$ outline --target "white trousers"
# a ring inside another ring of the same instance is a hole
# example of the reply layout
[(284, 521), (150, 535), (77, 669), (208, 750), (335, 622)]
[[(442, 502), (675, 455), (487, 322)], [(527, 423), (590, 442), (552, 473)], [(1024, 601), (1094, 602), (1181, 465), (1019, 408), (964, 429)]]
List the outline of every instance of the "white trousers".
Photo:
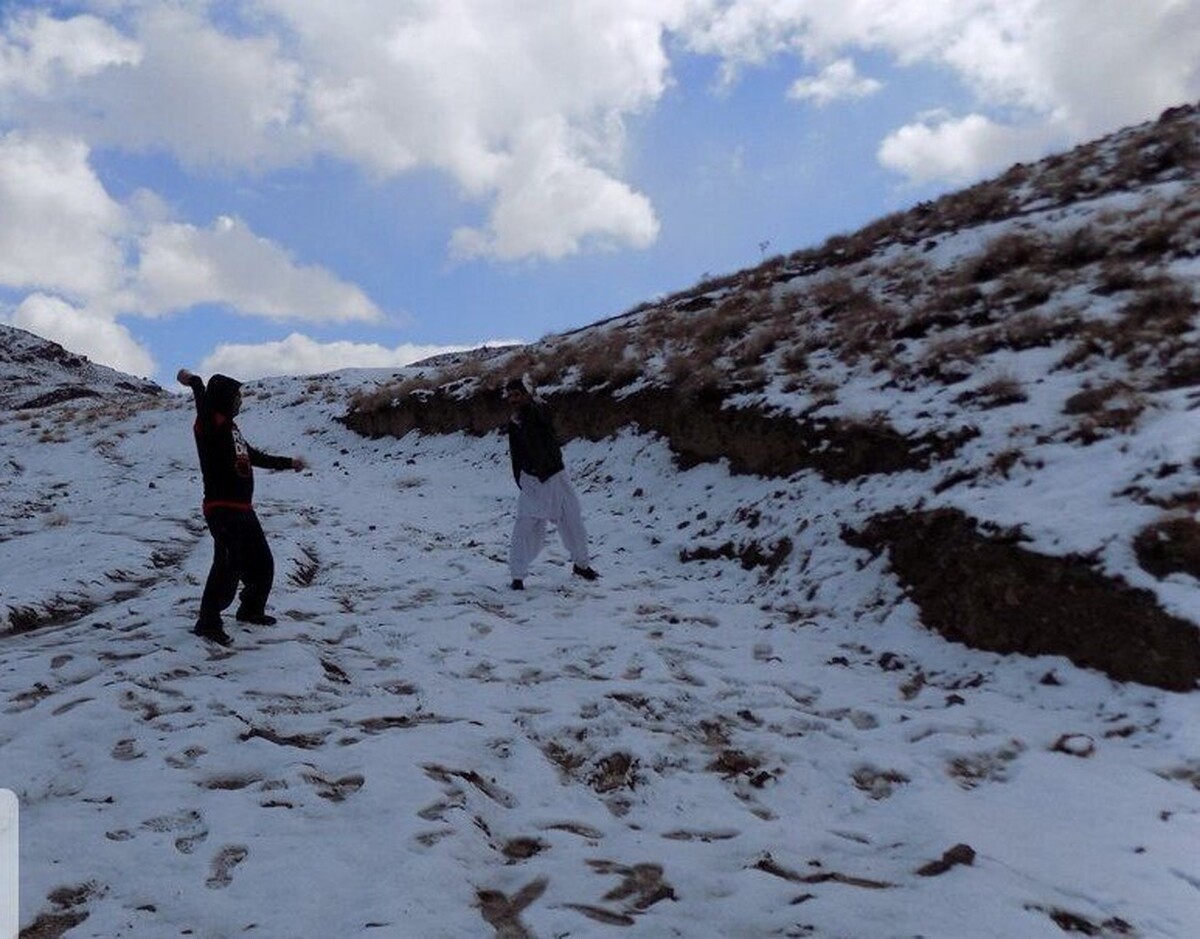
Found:
[(547, 522), (553, 522), (573, 563), (581, 567), (589, 567), (588, 536), (583, 522), (579, 500), (564, 470), (544, 481), (525, 473), (521, 474), (517, 514), (510, 542), (509, 567), (513, 579), (525, 579), (531, 564), (544, 546)]

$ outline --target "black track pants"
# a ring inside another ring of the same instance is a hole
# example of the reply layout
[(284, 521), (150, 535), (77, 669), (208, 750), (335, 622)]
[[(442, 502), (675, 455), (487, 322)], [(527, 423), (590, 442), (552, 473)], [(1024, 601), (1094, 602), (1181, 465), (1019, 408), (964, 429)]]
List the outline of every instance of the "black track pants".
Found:
[(212, 508), (205, 517), (214, 541), (214, 557), (202, 598), (199, 620), (200, 626), (214, 626), (221, 624), (221, 614), (234, 601), (239, 581), (243, 583), (240, 610), (252, 616), (262, 615), (273, 582), (274, 561), (259, 521), (254, 511), (225, 508)]

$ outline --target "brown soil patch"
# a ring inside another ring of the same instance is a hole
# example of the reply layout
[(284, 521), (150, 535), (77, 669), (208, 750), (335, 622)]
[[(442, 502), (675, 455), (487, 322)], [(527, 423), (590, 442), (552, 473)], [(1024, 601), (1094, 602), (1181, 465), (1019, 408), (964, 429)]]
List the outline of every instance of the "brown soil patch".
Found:
[(1195, 624), (1163, 612), (1150, 591), (1132, 588), (1124, 580), (1101, 575), (1086, 558), (1046, 556), (1024, 549), (1013, 532), (983, 533), (977, 522), (956, 509), (941, 509), (918, 513), (896, 512), (874, 518), (863, 530), (843, 535), (850, 544), (878, 553), (887, 550), (893, 569), (920, 610), (922, 623), (951, 640), (994, 652), (1066, 656), (1079, 666), (1098, 669), (1116, 680), (1136, 682), (1177, 691), (1193, 691), (1200, 676), (1200, 632)]
[[(907, 437), (883, 421), (858, 422), (837, 418), (809, 418), (770, 414), (757, 409), (724, 407), (724, 398), (715, 390), (689, 395), (675, 389), (644, 389), (616, 400), (604, 392), (573, 391), (551, 396), (549, 401), (561, 439), (604, 439), (628, 426), (665, 437), (683, 468), (727, 458), (732, 471), (779, 478), (808, 468), (833, 481), (846, 481), (866, 475), (925, 469), (934, 461), (952, 455), (975, 431)], [(412, 430), (435, 434), (466, 432), (479, 435), (504, 427), (510, 412), (497, 390), (484, 390), (465, 400), (440, 390), (412, 395), (377, 410), (351, 412), (343, 419), (347, 426), (365, 436), (403, 436)]]

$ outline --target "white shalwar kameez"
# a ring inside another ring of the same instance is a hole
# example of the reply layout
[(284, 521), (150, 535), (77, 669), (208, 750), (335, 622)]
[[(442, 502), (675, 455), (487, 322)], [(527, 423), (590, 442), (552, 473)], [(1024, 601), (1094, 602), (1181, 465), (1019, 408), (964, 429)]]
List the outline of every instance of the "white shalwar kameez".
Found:
[(528, 473), (522, 472), (519, 481), (520, 490), (515, 521), (510, 544), (509, 567), (513, 579), (522, 580), (527, 576), (530, 566), (544, 546), (547, 522), (553, 522), (574, 565), (583, 568), (589, 568), (588, 536), (583, 522), (579, 500), (568, 478), (566, 471), (562, 470), (543, 481)]

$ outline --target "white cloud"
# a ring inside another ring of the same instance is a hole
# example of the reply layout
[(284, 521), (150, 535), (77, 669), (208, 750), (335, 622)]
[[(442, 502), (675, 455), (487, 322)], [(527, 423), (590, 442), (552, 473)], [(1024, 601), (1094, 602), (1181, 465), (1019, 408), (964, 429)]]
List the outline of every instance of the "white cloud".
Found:
[(124, 259), (118, 242), (126, 222), (122, 207), (110, 197), (88, 164), (89, 149), (79, 140), (10, 133), (0, 138), (0, 283), (15, 288), (45, 288), (77, 298), (94, 297), (117, 288)]
[[(929, 67), (955, 74), (976, 99), (967, 110), (996, 125), (985, 132), (971, 114), (958, 114), (960, 157), (943, 161), (957, 174), (980, 173), (987, 155), (966, 140), (972, 134), (1039, 146), (1083, 140), (1200, 96), (1200, 3), (1195, 0), (871, 0), (576, 0), (554, 3), (525, 0), (413, 0), (249, 0), (239, 3), (91, 0), (90, 14), (59, 20), (43, 13), (11, 16), (0, 25), (0, 124), (29, 133), (75, 134), (91, 147), (168, 150), (186, 165), (258, 171), (332, 155), (384, 178), (422, 167), (444, 172), (484, 208), (483, 224), (454, 233), (452, 247), (461, 257), (562, 257), (594, 246), (645, 247), (657, 238), (659, 223), (649, 200), (624, 178), (627, 121), (655, 106), (671, 84), (669, 50), (678, 46), (718, 59), (728, 82), (745, 69), (788, 57), (803, 70), (788, 94), (820, 104), (878, 89), (849, 63), (862, 52), (898, 68)], [(895, 167), (916, 165), (898, 153), (899, 141), (919, 146), (931, 127), (924, 121), (896, 130), (885, 147)], [(953, 120), (937, 128), (949, 138)]]
[(0, 36), (0, 92), (15, 90), (38, 94), (47, 94), (71, 81), (95, 75), (111, 67), (136, 64), (140, 57), (140, 47), (108, 24), (93, 16), (83, 14), (63, 21), (41, 13), (26, 12), (17, 15), (10, 21), (7, 36)]
[[(525, 0), (475, 0), (397, 5), (389, 0), (259, 0), (239, 6), (196, 4), (127, 4), (121, 21), (129, 36), (89, 16), (63, 21), (56, 28), (100, 32), (118, 54), (92, 55), (90, 69), (60, 81), (29, 85), (3, 110), (22, 125), (78, 131), (96, 146), (168, 150), (186, 164), (265, 169), (326, 154), (350, 161), (383, 178), (424, 166), (448, 173), (468, 197), (488, 204), (490, 219), (484, 231), (456, 236), (456, 245), (499, 257), (562, 256), (592, 244), (644, 246), (658, 234), (648, 200), (621, 179), (626, 119), (654, 105), (669, 84), (665, 37), (697, 0), (575, 0), (569, 3), (530, 3)], [(17, 35), (19, 23), (8, 23), (9, 44), (30, 59), (51, 60), (62, 44), (52, 40), (45, 16), (36, 35)], [(541, 183), (549, 190), (536, 204), (541, 212), (511, 204), (539, 191)], [(539, 229), (540, 237), (510, 231), (514, 217)]]
[[(815, 0), (712, 0), (697, 6), (682, 35), (691, 50), (721, 58), (726, 80), (735, 80), (740, 71), (786, 54), (814, 64), (861, 50), (890, 56), (899, 67), (926, 66), (951, 70), (975, 96), (975, 113), (935, 122), (923, 120), (895, 130), (879, 149), (888, 166), (915, 179), (964, 181), (1011, 160), (1035, 158), (1047, 148), (1094, 137), (1124, 125), (1151, 118), (1167, 107), (1200, 98), (1200, 4), (1194, 0), (859, 0), (836, 4)], [(951, 147), (949, 154), (935, 152), (937, 142)]]
[(362, 2), (332, 10), (326, 2), (274, 0), (269, 4), (300, 36), (299, 53), (313, 78), (307, 103), (314, 130), (331, 150), (386, 176), (420, 164), (449, 172), (468, 196), (492, 202), (486, 228), (456, 231), (452, 244), (458, 256), (490, 256), (507, 260), (529, 257), (561, 257), (593, 244), (642, 247), (655, 239), (659, 227), (647, 198), (619, 179), (627, 116), (650, 107), (667, 88), (669, 62), (664, 47), (665, 31), (688, 5), (680, 0), (647, 5), (639, 0), (602, 0), (533, 4), (516, 0), (465, 0), (397, 9), (393, 3)]
[(796, 80), (789, 89), (787, 94), (789, 98), (800, 100), (810, 100), (818, 106), (825, 106), (841, 99), (867, 97), (877, 92), (884, 86), (877, 80), (858, 75), (853, 59), (842, 58), (825, 67), (817, 76)]
[(231, 36), (205, 20), (204, 4), (148, 4), (134, 15), (132, 36), (88, 14), (60, 21), (46, 15), (17, 17), (5, 23), (5, 35), (0, 36), (0, 90), (4, 116), (20, 126), (85, 136), (91, 145), (138, 151), (155, 149), (169, 151), (186, 164), (257, 168), (291, 163), (309, 156), (309, 137), (294, 111), (301, 104), (301, 68), (281, 54), (278, 39), (270, 35)]
[(959, 119), (941, 113), (905, 126), (890, 134), (878, 148), (879, 163), (917, 184), (937, 180), (963, 183), (974, 180), (984, 173), (1010, 165), (1029, 153), (1042, 149), (1055, 137), (1055, 129), (1036, 125), (1024, 128), (1000, 125), (981, 115), (972, 114)]
[(130, 299), (136, 311), (151, 315), (174, 312), (203, 303), (224, 304), (243, 314), (324, 322), (376, 321), (383, 316), (375, 305), (358, 287), (342, 281), (321, 266), (299, 266), (279, 245), (256, 235), (240, 220), (222, 216), (208, 230), (184, 223), (153, 224), (141, 242), (141, 254)]
[(15, 313), (23, 326), (126, 371), (149, 368), (149, 359), (115, 318), (120, 314), (163, 315), (203, 303), (222, 304), (241, 314), (317, 322), (376, 321), (383, 315), (364, 292), (319, 266), (298, 264), (280, 245), (258, 236), (239, 220), (221, 217), (208, 229), (170, 221), (169, 209), (161, 199), (146, 190), (137, 190), (122, 205), (110, 196), (90, 166), (88, 147), (78, 139), (10, 133), (0, 137), (0, 286), (32, 293)]
[(58, 297), (35, 293), (24, 298), (8, 319), (8, 323), (58, 343), (69, 350), (85, 355), (93, 361), (135, 376), (146, 377), (154, 373), (156, 365), (148, 351), (134, 339), (127, 329), (107, 316), (76, 307)]
[(295, 112), (301, 103), (302, 69), (281, 54), (279, 40), (272, 36), (233, 37), (217, 29), (196, 11), (166, 4), (150, 6), (137, 22), (137, 40), (142, 54), (136, 66), (109, 70), (78, 88), (69, 114), (100, 143), (129, 150), (165, 148), (189, 165), (210, 164), (252, 168), (293, 163), (309, 156), (308, 137)]
[[(382, 345), (341, 341), (322, 343), (302, 334), (293, 333), (281, 341), (256, 344), (221, 344), (199, 366), (204, 373), (219, 372), (246, 379), (277, 375), (298, 375), (319, 374), (346, 368), (399, 368), (442, 353), (464, 351), (479, 346), (433, 345), (403, 344), (390, 349)], [(490, 340), (487, 345), (509, 345), (517, 340)]]
[(514, 158), (497, 185), (498, 195), (486, 230), (462, 228), (454, 233), (453, 246), (458, 257), (490, 256), (507, 261), (534, 255), (554, 259), (577, 253), (586, 245), (645, 247), (653, 243), (659, 233), (659, 222), (647, 198), (576, 157), (566, 139), (567, 129), (557, 122), (541, 127), (535, 127), (514, 150)]

